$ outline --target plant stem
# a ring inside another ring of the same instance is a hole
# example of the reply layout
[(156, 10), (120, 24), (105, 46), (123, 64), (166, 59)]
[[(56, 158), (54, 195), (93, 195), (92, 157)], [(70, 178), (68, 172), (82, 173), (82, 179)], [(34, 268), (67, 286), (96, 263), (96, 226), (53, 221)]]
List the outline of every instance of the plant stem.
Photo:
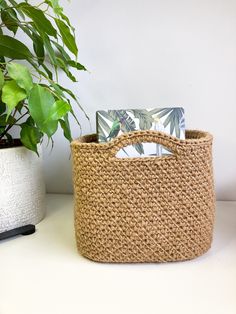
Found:
[[(0, 134), (0, 140), (4, 137), (13, 126), (15, 126), (15, 124), (25, 116), (28, 114), (28, 111), (25, 113), (15, 121), (15, 123), (8, 125), (8, 126), (3, 133)], [(16, 112), (14, 112), (13, 117), (15, 113)]]
[(46, 3), (43, 1), (36, 6), (34, 7), (36, 8), (40, 7), (42, 5)]

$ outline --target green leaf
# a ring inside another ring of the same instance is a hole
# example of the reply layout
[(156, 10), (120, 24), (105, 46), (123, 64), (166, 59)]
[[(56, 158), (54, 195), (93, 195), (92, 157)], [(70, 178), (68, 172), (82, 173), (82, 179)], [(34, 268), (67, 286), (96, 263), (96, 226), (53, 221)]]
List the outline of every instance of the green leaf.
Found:
[(47, 134), (49, 138), (56, 132), (58, 123), (57, 121), (51, 120), (48, 118), (55, 100), (51, 93), (44, 87), (40, 86), (39, 84), (35, 84), (30, 93), (28, 103), (29, 110), (32, 117), (36, 124), (42, 132), (46, 133)]
[(110, 133), (109, 131), (108, 137), (110, 140), (118, 136), (119, 132), (120, 132), (120, 128), (121, 124), (119, 120), (117, 118), (113, 123), (110, 129)]
[(64, 92), (70, 96), (76, 103), (82, 111), (88, 120), (89, 120), (89, 118), (85, 111), (78, 101), (76, 97), (71, 90), (67, 89), (60, 85), (55, 83), (53, 84), (52, 82), (52, 86), (57, 90), (59, 90), (56, 92), (60, 92), (58, 91), (60, 90)]
[(5, 126), (14, 124), (16, 120), (15, 118), (11, 116), (7, 117), (7, 114), (3, 114), (5, 115), (1, 115), (0, 118), (0, 127), (5, 127)]
[(57, 33), (56, 30), (51, 23), (46, 17), (44, 13), (40, 10), (32, 6), (27, 3), (21, 3), (19, 6), (22, 11), (29, 17), (31, 18), (34, 23), (37, 30), (45, 33), (56, 38), (57, 37)]
[[(105, 120), (105, 118), (104, 120), (102, 116), (99, 112), (99, 114), (97, 114), (97, 126), (103, 130), (103, 133), (106, 137), (107, 138), (110, 132), (111, 127), (108, 124)], [(114, 123), (114, 120), (113, 121)]]
[(0, 89), (1, 91), (4, 84), (4, 76), (2, 71), (0, 68)]
[[(48, 81), (49, 81), (53, 79), (53, 75), (51, 71), (50, 71), (44, 63), (41, 65), (42, 67), (45, 71), (45, 72), (40, 70), (37, 64), (31, 61), (30, 63), (36, 71)], [(41, 85), (43, 85), (42, 83)]]
[[(45, 64), (42, 64), (43, 69), (44, 69), (48, 76), (50, 80), (53, 80), (53, 75), (51, 71), (49, 70)], [(43, 75), (44, 77), (46, 76), (44, 75)], [(47, 78), (46, 78), (47, 80), (49, 79)], [(42, 73), (41, 70), (40, 72)]]
[(64, 20), (74, 33), (75, 29), (71, 24), (68, 17), (64, 14), (62, 13), (60, 13), (60, 17)]
[(57, 57), (56, 60), (57, 60), (57, 64), (66, 74), (68, 78), (70, 78), (71, 81), (76, 82), (77, 82), (76, 78), (73, 75), (69, 70), (67, 67), (66, 63), (60, 58)]
[(0, 0), (0, 9), (4, 9), (8, 6), (7, 5), (5, 0)]
[(22, 142), (24, 146), (38, 154), (37, 149), (37, 144), (39, 143), (42, 136), (42, 133), (36, 127), (28, 125), (29, 124), (24, 123), (21, 127), (22, 128), (20, 134), (21, 142)]
[(178, 114), (176, 114), (174, 119), (175, 121), (175, 129), (176, 135), (179, 139), (180, 136), (180, 134), (179, 121)]
[(30, 51), (26, 46), (16, 39), (12, 37), (5, 35), (0, 35), (0, 55), (3, 56), (14, 59), (30, 59), (32, 56)]
[(5, 135), (7, 139), (8, 144), (9, 143), (13, 143), (14, 141), (12, 135), (8, 133), (5, 134)]
[(77, 69), (78, 70), (88, 71), (87, 70), (82, 64), (81, 64), (73, 60), (68, 60), (68, 62), (67, 63), (71, 66)]
[(141, 130), (146, 130), (151, 128), (152, 127), (153, 119), (151, 114), (146, 110), (128, 110), (131, 111), (134, 115), (134, 117), (139, 119), (139, 126)]
[[(170, 113), (164, 117), (166, 118), (163, 123), (164, 127), (168, 127), (166, 126), (170, 123), (174, 125), (173, 120), (172, 122), (173, 118), (173, 115), (172, 117), (171, 113)], [(172, 132), (171, 133), (172, 135)]]
[[(122, 132), (128, 132), (135, 131), (136, 129), (135, 121), (131, 118), (125, 110), (108, 110), (108, 115), (109, 115), (114, 119), (118, 119), (121, 123), (121, 128)], [(140, 155), (144, 153), (144, 151), (142, 143), (138, 143), (133, 145), (136, 150)]]
[(166, 116), (166, 118), (163, 123), (164, 127), (167, 127), (169, 124), (170, 126), (170, 133), (172, 136), (175, 130), (175, 134), (178, 138), (180, 135), (180, 123), (184, 113), (183, 110), (183, 108), (168, 108), (168, 114), (163, 115), (163, 110), (159, 115), (158, 114), (159, 118), (162, 113), (162, 116)]
[(51, 42), (48, 36), (47, 35), (42, 33), (41, 35), (43, 40), (44, 45), (48, 53), (51, 63), (55, 65), (57, 63), (56, 61), (56, 57), (55, 52), (51, 44)]
[(99, 141), (103, 142), (107, 142), (107, 138), (103, 130), (100, 125), (97, 125), (97, 132), (99, 139)]
[(21, 103), (17, 103), (19, 104), (15, 107), (20, 114), (21, 114), (22, 109), (24, 105), (24, 103), (23, 102), (19, 102)]
[(46, 0), (45, 3), (46, 3), (53, 8), (54, 13), (58, 15), (59, 15), (63, 12), (63, 8), (59, 5), (59, 0)]
[(7, 106), (7, 108), (8, 116), (12, 110), (16, 107), (18, 103), (27, 97), (27, 95), (24, 89), (20, 88), (14, 80), (10, 80), (12, 81), (7, 81), (4, 85), (2, 89), (2, 100)]
[(117, 119), (121, 122), (121, 129), (124, 133), (125, 132), (135, 131), (136, 129), (135, 121), (131, 118), (125, 110), (108, 110), (108, 113), (112, 118)]
[[(168, 123), (167, 124), (167, 125), (170, 124), (170, 134), (173, 135), (174, 135), (173, 132), (174, 132), (174, 128), (175, 126), (174, 121), (171, 121), (171, 118)], [(171, 115), (168, 116), (171, 117)], [(167, 121), (166, 119), (165, 122)]]
[(100, 112), (96, 115), (98, 115), (98, 114), (102, 116), (108, 120), (112, 122), (113, 122), (115, 118), (111, 116), (111, 115), (106, 112), (108, 111), (103, 110), (102, 111), (98, 111)]
[(61, 89), (56, 83), (52, 82), (51, 81), (50, 89), (52, 88), (54, 92), (55, 92), (59, 99), (60, 98), (66, 98), (65, 95)]
[[(164, 108), (166, 109), (160, 108), (162, 109), (153, 109), (148, 112), (152, 115), (156, 115), (160, 118), (168, 114), (172, 109), (170, 108)], [(157, 114), (158, 112), (158, 116)]]
[(133, 145), (136, 150), (140, 155), (144, 154), (144, 150), (143, 145), (142, 143), (137, 143)]
[[(60, 54), (59, 57), (60, 57), (66, 62), (71, 59), (67, 52), (64, 49), (61, 45), (54, 41), (52, 41), (53, 44), (57, 49)], [(58, 56), (58, 53), (55, 54)]]
[(38, 59), (38, 64), (41, 65), (43, 64), (45, 56), (44, 47), (42, 38), (38, 35), (34, 33), (32, 34), (33, 40), (33, 48), (36, 55)]
[(51, 7), (52, 7), (55, 14), (59, 16), (65, 21), (66, 21), (66, 22), (71, 29), (74, 30), (74, 29), (71, 24), (68, 18), (64, 13), (63, 15), (63, 9), (59, 4), (59, 0), (45, 0), (45, 4), (46, 3)]
[(8, 10), (1, 11), (1, 17), (2, 21), (5, 25), (7, 29), (11, 31), (15, 34), (16, 34), (18, 28), (17, 19), (18, 21), (17, 16), (15, 10), (8, 8)]
[(35, 124), (35, 123), (32, 117), (30, 115), (25, 122), (26, 124), (30, 126), (34, 126)]
[(28, 68), (25, 66), (21, 64), (10, 62), (12, 63), (8, 63), (7, 66), (8, 73), (11, 78), (15, 80), (18, 86), (24, 89), (29, 93), (33, 86), (33, 81), (30, 73)]
[[(17, 2), (13, 0), (8, 0), (11, 4), (12, 6), (17, 8), (17, 11), (23, 20), (25, 20), (25, 16), (24, 15), (20, 9)], [(5, 8), (8, 7), (10, 6), (7, 4), (6, 4)]]
[(2, 128), (0, 124), (0, 137), (5, 130), (5, 128), (3, 126)]
[(48, 117), (49, 120), (58, 120), (65, 116), (71, 109), (71, 108), (70, 104), (62, 100), (58, 100), (51, 106), (50, 111)]
[(2, 115), (6, 110), (6, 106), (0, 99), (0, 115)]
[(64, 118), (64, 120), (60, 119), (59, 122), (63, 131), (64, 136), (65, 136), (71, 143), (72, 139), (70, 128), (68, 119), (67, 114)]
[(184, 131), (185, 129), (185, 124), (184, 113), (180, 116), (179, 121), (179, 126), (180, 130)]
[(74, 36), (71, 34), (70, 29), (64, 22), (58, 19), (55, 19), (55, 21), (57, 25), (63, 40), (63, 41), (68, 49), (77, 57), (78, 51)]

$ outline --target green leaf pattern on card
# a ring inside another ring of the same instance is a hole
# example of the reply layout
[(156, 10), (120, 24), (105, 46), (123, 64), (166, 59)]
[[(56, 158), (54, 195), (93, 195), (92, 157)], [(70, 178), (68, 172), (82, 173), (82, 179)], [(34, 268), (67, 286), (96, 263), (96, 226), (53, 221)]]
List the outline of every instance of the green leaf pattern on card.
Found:
[[(99, 142), (107, 142), (120, 135), (127, 132), (131, 132), (137, 130), (153, 130), (162, 131), (177, 137), (184, 139), (185, 135), (185, 128), (184, 109), (177, 107), (175, 108), (130, 109), (124, 110), (102, 110), (97, 112), (97, 130)], [(138, 154), (142, 155), (146, 154), (143, 143), (138, 143), (133, 146)], [(150, 155), (160, 156), (161, 145), (155, 144), (155, 150)], [(171, 153), (167, 150), (165, 150), (166, 154)]]

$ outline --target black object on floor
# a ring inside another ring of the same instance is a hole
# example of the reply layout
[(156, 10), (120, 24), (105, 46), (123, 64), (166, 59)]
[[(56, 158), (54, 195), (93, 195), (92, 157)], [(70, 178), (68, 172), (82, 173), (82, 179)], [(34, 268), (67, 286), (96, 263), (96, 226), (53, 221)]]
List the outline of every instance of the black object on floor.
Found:
[(0, 233), (0, 241), (8, 238), (17, 236), (18, 235), (29, 235), (34, 233), (35, 231), (35, 225), (30, 224), (28, 225), (27, 225), (20, 227), (7, 231)]

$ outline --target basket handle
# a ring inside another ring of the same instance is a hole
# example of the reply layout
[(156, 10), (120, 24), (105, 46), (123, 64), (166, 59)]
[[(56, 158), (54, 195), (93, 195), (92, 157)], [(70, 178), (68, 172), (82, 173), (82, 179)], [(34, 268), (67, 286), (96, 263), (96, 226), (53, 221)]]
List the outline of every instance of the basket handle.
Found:
[(176, 154), (176, 155), (180, 153), (180, 144), (181, 146), (180, 140), (172, 136), (165, 133), (159, 131), (149, 130), (142, 130), (138, 131), (135, 131), (126, 133), (121, 135), (114, 139), (110, 142), (110, 150), (109, 152), (110, 156), (115, 157), (117, 153), (120, 149), (133, 144), (149, 142), (150, 143), (155, 143), (160, 144), (166, 147), (172, 151), (172, 153)]

